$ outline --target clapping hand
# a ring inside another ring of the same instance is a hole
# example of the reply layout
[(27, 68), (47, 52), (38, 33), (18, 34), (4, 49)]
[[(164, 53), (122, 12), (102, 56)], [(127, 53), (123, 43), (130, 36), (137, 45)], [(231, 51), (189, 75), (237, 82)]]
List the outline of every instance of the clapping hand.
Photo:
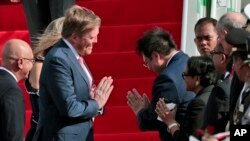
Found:
[(133, 91), (128, 91), (127, 96), (127, 103), (136, 115), (137, 115), (140, 110), (144, 108), (147, 108), (150, 104), (150, 102), (146, 94), (144, 92), (143, 96), (140, 95), (136, 89), (131, 90)]
[(99, 109), (103, 108), (107, 101), (114, 87), (112, 84), (113, 82), (113, 80), (111, 76), (105, 77), (107, 76), (103, 77), (97, 86), (98, 87), (92, 88), (92, 89), (90, 93), (91, 97), (96, 100), (99, 106)]

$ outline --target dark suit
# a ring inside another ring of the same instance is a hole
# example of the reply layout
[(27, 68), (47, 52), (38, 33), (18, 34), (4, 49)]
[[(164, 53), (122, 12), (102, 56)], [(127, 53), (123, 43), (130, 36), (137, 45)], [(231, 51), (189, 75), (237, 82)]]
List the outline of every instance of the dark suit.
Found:
[(230, 125), (234, 124), (233, 123), (233, 116), (237, 101), (239, 96), (244, 84), (244, 82), (240, 81), (236, 73), (235, 72), (231, 81), (230, 92)]
[(188, 103), (194, 98), (194, 94), (186, 91), (186, 85), (184, 80), (182, 77), (182, 73), (184, 70), (186, 66), (187, 61), (189, 57), (181, 51), (179, 52), (173, 56), (169, 63), (162, 73), (158, 75), (154, 82), (152, 90), (152, 98), (150, 107), (146, 109), (142, 109), (138, 114), (138, 120), (139, 126), (141, 130), (158, 130), (160, 133), (161, 140), (169, 140), (171, 139), (171, 135), (167, 133), (167, 126), (162, 122), (158, 120), (157, 119), (157, 115), (154, 110), (155, 110), (156, 104), (158, 102), (159, 98), (165, 98), (177, 104), (178, 106), (177, 112), (176, 119), (179, 123), (182, 123), (186, 110)]
[(63, 40), (60, 40), (58, 44), (53, 47), (46, 56), (43, 66), (41, 74), (40, 83), (40, 115), (36, 133), (33, 139), (37, 140), (37, 138), (42, 141), (93, 141), (93, 127), (92, 118), (98, 114), (98, 109), (99, 107), (96, 101), (90, 98), (90, 88), (88, 79), (80, 64), (70, 48), (66, 44)]
[(25, 12), (25, 14), (30, 35), (32, 43), (33, 44), (34, 44), (35, 38), (38, 34), (42, 33), (43, 31), (51, 21), (60, 17), (64, 16), (64, 11), (68, 8), (75, 3), (75, 0), (23, 0), (23, 5)]
[(219, 81), (217, 85), (214, 88), (209, 98), (205, 115), (204, 126), (205, 129), (208, 125), (215, 127), (215, 133), (224, 132), (228, 121), (229, 121), (229, 103), (230, 85), (229, 74), (226, 78), (226, 79)]
[(11, 74), (4, 70), (0, 69), (0, 113), (1, 111), (0, 118), (0, 140), (3, 141), (23, 141), (23, 137), (25, 120), (25, 114), (24, 99), (23, 94), (21, 90), (18, 85), (17, 81), (15, 79)]
[(183, 125), (182, 127), (181, 125), (181, 130), (179, 130), (173, 135), (174, 141), (187, 141), (189, 136), (192, 135), (197, 136), (196, 133), (197, 129), (201, 129), (204, 121), (204, 116), (208, 100), (214, 85), (210, 85), (199, 92), (196, 96), (190, 103), (187, 108), (187, 110)]

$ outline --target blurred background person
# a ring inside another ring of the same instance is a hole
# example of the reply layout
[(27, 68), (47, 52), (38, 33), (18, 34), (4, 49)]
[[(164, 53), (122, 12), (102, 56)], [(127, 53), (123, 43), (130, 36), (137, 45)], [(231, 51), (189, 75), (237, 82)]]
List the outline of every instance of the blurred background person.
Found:
[(218, 36), (216, 28), (217, 20), (209, 17), (206, 17), (199, 19), (195, 25), (194, 31), (196, 36), (194, 40), (195, 43), (198, 51), (202, 56), (206, 55), (210, 55), (210, 53), (216, 46), (218, 40)]
[[(245, 26), (247, 22), (247, 18), (241, 13), (237, 12), (228, 12), (221, 16), (217, 23), (216, 28), (219, 36), (219, 40), (222, 45), (224, 49), (225, 54), (230, 55), (232, 52), (232, 48), (235, 46), (232, 44), (228, 43), (228, 42), (225, 37), (230, 31), (236, 28), (241, 28)], [(230, 110), (229, 108), (230, 114), (230, 124), (232, 124), (233, 118), (233, 112), (235, 108), (237, 100), (242, 89), (244, 84), (243, 82), (239, 80), (238, 76), (233, 72), (231, 72), (232, 77), (230, 89)], [(229, 66), (231, 65), (233, 61), (231, 56), (230, 58), (229, 56)]]
[(217, 73), (218, 73), (217, 82), (217, 83), (213, 89), (210, 96), (208, 101), (207, 106), (205, 113), (204, 125), (204, 129), (211, 127), (214, 129), (213, 133), (215, 133), (224, 132), (227, 124), (229, 120), (229, 106), (230, 86), (230, 77), (231, 67), (228, 67), (228, 62), (229, 56), (224, 53), (224, 49), (221, 44), (221, 43), (218, 42), (216, 47), (215, 48), (211, 53), (214, 65)]
[(39, 117), (39, 85), (40, 75), (43, 64), (43, 62), (48, 51), (53, 47), (56, 42), (58, 42), (61, 37), (61, 32), (63, 24), (64, 18), (65, 17), (61, 17), (61, 18), (56, 19), (49, 24), (45, 30), (44, 33), (39, 36), (36, 43), (35, 42), (35, 46), (33, 49), (33, 53), (35, 58), (35, 62), (30, 72), (29, 77), (25, 82), (25, 86), (28, 93), (29, 93), (32, 111), (31, 119), (30, 124), (31, 126), (26, 136), (26, 141), (32, 141), (33, 137), (35, 133)]
[(35, 61), (33, 55), (31, 48), (28, 43), (22, 40), (18, 39), (12, 39), (7, 41), (4, 45), (2, 52), (2, 65), (0, 68), (0, 109), (1, 113), (0, 120), (0, 141), (23, 141), (24, 128), (25, 122), (25, 112), (24, 97), (21, 89), (18, 84), (19, 81), (28, 78), (29, 71), (30, 71)]
[(247, 40), (250, 36), (250, 32), (244, 31), (246, 30), (241, 28), (237, 28), (232, 30), (227, 34), (226, 39), (230, 44), (234, 45), (232, 56), (233, 58), (233, 68), (240, 81), (244, 82), (244, 85), (240, 92), (234, 111), (233, 118), (233, 124), (236, 125), (242, 125), (243, 121), (242, 123), (243, 116), (247, 110), (250, 104), (250, 77), (250, 69), (249, 64), (250, 60), (249, 55), (249, 50), (247, 44)]

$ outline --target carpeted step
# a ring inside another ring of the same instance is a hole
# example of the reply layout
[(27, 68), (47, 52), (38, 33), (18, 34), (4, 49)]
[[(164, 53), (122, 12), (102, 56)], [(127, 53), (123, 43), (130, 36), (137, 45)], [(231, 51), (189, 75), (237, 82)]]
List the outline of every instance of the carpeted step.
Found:
[[(179, 49), (180, 43), (181, 24), (179, 23), (151, 23), (153, 24), (135, 25), (113, 26), (101, 26), (100, 33), (98, 37), (98, 43), (94, 45), (93, 53), (114, 52), (120, 52), (135, 51), (136, 45), (137, 40), (142, 36), (144, 32), (156, 26), (162, 27), (171, 33)], [(0, 31), (0, 50), (5, 42), (9, 39), (13, 38), (17, 38), (22, 39), (30, 43), (28, 31), (26, 30), (16, 30), (14, 31)]]
[[(114, 84), (114, 89), (110, 96), (110, 97), (106, 105), (109, 106), (122, 106), (127, 105), (127, 101), (126, 96), (127, 96), (127, 92), (133, 89), (134, 88), (136, 88), (140, 94), (146, 93), (150, 100), (152, 96), (151, 93), (151, 91), (153, 83), (154, 77), (150, 77), (148, 78), (139, 78), (121, 79), (114, 79), (113, 86)], [(26, 110), (31, 110), (31, 107), (29, 95), (27, 92), (23, 82), (22, 80), (20, 83), (19, 81), (19, 85), (23, 92), (24, 93), (25, 103)], [(96, 83), (97, 85), (99, 81), (96, 81)]]
[(133, 89), (134, 88), (136, 88), (140, 94), (146, 93), (150, 100), (152, 98), (151, 91), (153, 83), (154, 77), (149, 77), (147, 78), (139, 78), (121, 79), (115, 79), (114, 82), (114, 89), (110, 96), (110, 97), (106, 105), (109, 106), (120, 106), (127, 105), (127, 101), (126, 96), (127, 96), (127, 92)]
[(94, 137), (95, 141), (160, 141), (159, 135), (158, 132), (155, 132), (152, 131), (148, 132), (140, 132), (126, 133), (122, 133), (106, 134), (94, 134)]
[[(170, 0), (156, 0), (158, 1), (152, 0), (77, 0), (76, 3), (80, 5), (91, 9), (92, 10), (103, 19), (102, 22), (103, 25), (133, 25), (138, 24), (161, 23), (174, 23), (176, 22), (181, 23), (182, 19), (182, 6), (183, 0), (177, 0), (174, 1)], [(0, 23), (0, 31), (7, 30), (22, 30), (27, 29), (26, 20), (22, 4), (16, 4), (6, 3), (0, 5), (0, 11), (12, 11), (10, 12), (0, 12), (0, 19), (3, 19)]]
[[(105, 140), (109, 138), (110, 140), (112, 136), (121, 135), (125, 135), (125, 134), (129, 137), (127, 138), (134, 137), (132, 136), (137, 137), (134, 135), (138, 134), (140, 138), (139, 137), (140, 141), (144, 135), (145, 136), (151, 137), (150, 136), (152, 137), (148, 139), (158, 139), (159, 137), (158, 132), (155, 131), (151, 132), (141, 132), (137, 125), (137, 120), (134, 114), (131, 109), (127, 106), (106, 106), (105, 108), (104, 115), (100, 116), (97, 116), (94, 121), (94, 134), (96, 138), (103, 139)], [(31, 110), (26, 110), (25, 136), (30, 128), (30, 124)], [(151, 141), (153, 140), (148, 140)]]
[(123, 53), (107, 53), (93, 54), (86, 57), (86, 61), (95, 80), (96, 79), (100, 79), (104, 76), (111, 76), (115, 79), (126, 78), (136, 78), (151, 77), (156, 75), (143, 66), (143, 62), (141, 57), (134, 52), (125, 52)]
[(131, 109), (127, 106), (106, 106), (104, 111), (104, 115), (100, 116), (97, 116), (94, 121), (94, 132), (95, 134), (99, 134), (118, 133), (125, 133), (136, 132), (140, 132), (140, 130), (137, 125), (137, 121), (136, 117)]

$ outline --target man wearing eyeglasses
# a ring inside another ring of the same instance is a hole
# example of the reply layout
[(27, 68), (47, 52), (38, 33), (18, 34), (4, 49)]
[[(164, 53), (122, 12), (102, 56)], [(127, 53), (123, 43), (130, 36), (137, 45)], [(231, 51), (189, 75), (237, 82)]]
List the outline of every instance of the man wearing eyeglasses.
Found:
[[(181, 51), (177, 51), (176, 46), (171, 36), (168, 32), (161, 28), (157, 27), (145, 33), (145, 34), (142, 38), (138, 40), (137, 45), (137, 52), (142, 56), (145, 66), (150, 70), (154, 72), (158, 75), (155, 79), (152, 88), (152, 100), (150, 101), (145, 93), (142, 97), (136, 89), (132, 89), (131, 91), (128, 91), (127, 102), (130, 107), (134, 113), (137, 117), (138, 121), (138, 126), (142, 131), (151, 130), (159, 131), (161, 140), (172, 140), (172, 136), (166, 132), (168, 128), (158, 117), (155, 111), (157, 101), (161, 98), (163, 98), (168, 101), (177, 105), (176, 121), (181, 124), (184, 118), (186, 111), (187, 106), (190, 101), (194, 98), (194, 94), (190, 92), (189, 94), (187, 91), (185, 82), (182, 77), (182, 73), (186, 66), (187, 61), (190, 57)], [(177, 126), (176, 122), (174, 125)]]
[(27, 78), (30, 71), (33, 65), (34, 61), (33, 54), (31, 48), (27, 42), (17, 39), (12, 39), (7, 41), (4, 46), (2, 52), (2, 67), (0, 67), (0, 109), (1, 113), (0, 120), (0, 141), (23, 141), (23, 137), (25, 120), (25, 113), (24, 100), (22, 90), (18, 87), (18, 82)]

